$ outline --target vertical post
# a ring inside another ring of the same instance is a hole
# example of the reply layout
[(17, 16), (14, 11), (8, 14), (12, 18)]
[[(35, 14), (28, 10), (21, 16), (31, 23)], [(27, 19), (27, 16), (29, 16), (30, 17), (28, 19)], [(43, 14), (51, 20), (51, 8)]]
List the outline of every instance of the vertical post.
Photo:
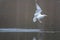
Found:
[[(20, 22), (19, 17), (20, 12), (18, 11), (20, 11), (19, 8), (19, 0), (15, 0), (17, 1), (17, 6), (16, 4), (17, 9), (16, 12), (17, 10), (16, 17), (16, 26), (19, 27), (19, 20)], [(19, 40), (19, 33), (17, 33), (17, 40)]]
[(17, 10), (16, 17), (16, 25), (19, 26), (19, 20), (20, 22), (19, 17), (20, 12), (19, 7), (19, 0), (15, 0), (17, 1), (17, 8), (16, 12)]

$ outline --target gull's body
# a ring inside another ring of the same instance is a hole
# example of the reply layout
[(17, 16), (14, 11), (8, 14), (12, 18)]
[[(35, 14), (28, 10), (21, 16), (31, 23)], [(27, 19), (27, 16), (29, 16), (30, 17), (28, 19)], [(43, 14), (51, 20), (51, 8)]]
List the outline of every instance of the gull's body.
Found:
[(42, 14), (41, 15), (42, 10), (36, 2), (36, 10), (33, 18), (33, 22), (40, 21), (38, 22), (42, 23), (41, 19), (42, 19), (46, 16), (48, 15)]

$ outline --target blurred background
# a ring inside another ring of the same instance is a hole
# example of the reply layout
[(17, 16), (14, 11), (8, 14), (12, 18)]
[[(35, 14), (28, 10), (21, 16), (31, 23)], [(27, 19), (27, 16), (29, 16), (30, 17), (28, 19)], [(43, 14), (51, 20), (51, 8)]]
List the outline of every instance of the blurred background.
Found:
[[(22, 28), (26, 29), (24, 28), (29, 29), (40, 29), (46, 31), (60, 31), (60, 0), (37, 0), (37, 2), (39, 5), (39, 7), (40, 5), (43, 11), (42, 13), (49, 15), (44, 19), (42, 24), (38, 23), (40, 22), (33, 23), (32, 19), (36, 9), (35, 4), (35, 0), (0, 0), (0, 28)], [(36, 37), (37, 39), (38, 40), (60, 40), (60, 32), (50, 33), (18, 33), (14, 32), (16, 33), (12, 33), (6, 32), (8, 33), (1, 33), (0, 31), (0, 40), (33, 40), (33, 37)]]

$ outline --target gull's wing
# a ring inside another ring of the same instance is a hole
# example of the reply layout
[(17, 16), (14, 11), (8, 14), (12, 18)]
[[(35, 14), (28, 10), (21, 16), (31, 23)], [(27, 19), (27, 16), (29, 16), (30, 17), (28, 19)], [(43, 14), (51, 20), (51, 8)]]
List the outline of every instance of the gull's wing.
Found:
[(36, 12), (40, 12), (41, 14), (42, 10), (41, 7), (36, 3)]
[(36, 3), (36, 9), (34, 15), (35, 16), (41, 14), (42, 10), (40, 6)]
[(39, 5), (36, 3), (36, 9), (41, 9)]

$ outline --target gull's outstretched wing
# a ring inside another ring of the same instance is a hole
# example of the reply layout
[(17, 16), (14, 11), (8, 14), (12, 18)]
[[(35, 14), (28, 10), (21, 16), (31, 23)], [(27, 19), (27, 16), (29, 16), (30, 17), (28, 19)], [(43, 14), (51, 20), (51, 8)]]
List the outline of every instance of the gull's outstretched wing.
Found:
[(35, 16), (39, 15), (40, 13), (41, 15), (42, 10), (40, 6), (36, 3), (36, 9), (34, 15)]
[(39, 15), (42, 11), (42, 10), (40, 6), (36, 3), (36, 13), (40, 12)]

